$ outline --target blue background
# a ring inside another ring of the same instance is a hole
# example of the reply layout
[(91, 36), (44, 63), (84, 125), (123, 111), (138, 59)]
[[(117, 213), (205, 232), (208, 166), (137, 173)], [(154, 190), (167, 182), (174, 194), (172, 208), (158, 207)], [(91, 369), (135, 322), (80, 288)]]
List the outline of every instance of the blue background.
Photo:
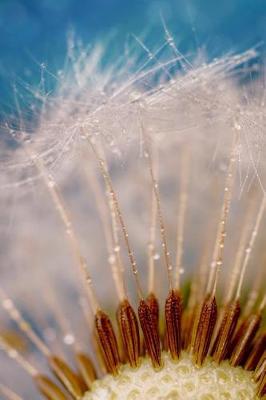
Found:
[[(118, 49), (123, 45), (131, 33), (138, 35), (149, 32), (149, 38), (150, 46), (156, 47), (156, 42), (161, 42), (164, 36), (160, 14), (164, 16), (168, 26), (174, 34), (181, 52), (195, 51), (197, 47), (204, 47), (210, 58), (221, 55), (229, 51), (241, 51), (262, 42), (262, 49), (266, 38), (266, 0), (114, 0), (0, 0), (0, 115), (12, 113), (14, 106), (13, 84), (19, 79), (34, 84), (40, 77), (40, 63), (45, 63), (52, 72), (62, 67), (66, 51), (66, 43), (67, 33), (72, 29), (87, 44), (106, 39), (110, 34), (114, 34), (116, 39), (112, 45)], [(115, 48), (110, 50), (110, 54), (115, 53)]]

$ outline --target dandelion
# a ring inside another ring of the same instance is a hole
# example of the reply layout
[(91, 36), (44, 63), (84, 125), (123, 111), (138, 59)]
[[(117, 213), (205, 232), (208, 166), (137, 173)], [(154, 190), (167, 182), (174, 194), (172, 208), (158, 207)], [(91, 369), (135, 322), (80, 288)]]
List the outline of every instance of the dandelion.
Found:
[[(25, 118), (16, 92), (18, 120), (10, 122), (1, 129), (3, 138), (1, 190), (3, 228), (2, 233), (2, 263), (0, 293), (2, 309), (0, 336), (1, 360), (0, 394), (9, 400), (45, 397), (50, 400), (79, 399), (87, 400), (104, 399), (257, 399), (265, 397), (265, 327), (263, 320), (266, 299), (263, 291), (265, 252), (263, 241), (265, 209), (264, 129), (265, 123), (264, 96), (256, 82), (240, 84), (256, 67), (256, 52), (252, 50), (240, 55), (233, 55), (205, 64), (196, 59), (192, 61), (181, 55), (165, 26), (166, 41), (154, 52), (140, 40), (136, 40), (148, 58), (137, 63), (132, 54), (117, 60), (113, 68), (101, 69), (102, 48), (89, 53), (79, 49), (77, 55), (72, 40), (69, 45), (67, 72), (57, 75), (58, 89), (54, 95), (46, 94), (43, 78), (37, 91), (30, 89), (39, 105), (38, 118)], [(128, 75), (132, 64), (139, 65)]]

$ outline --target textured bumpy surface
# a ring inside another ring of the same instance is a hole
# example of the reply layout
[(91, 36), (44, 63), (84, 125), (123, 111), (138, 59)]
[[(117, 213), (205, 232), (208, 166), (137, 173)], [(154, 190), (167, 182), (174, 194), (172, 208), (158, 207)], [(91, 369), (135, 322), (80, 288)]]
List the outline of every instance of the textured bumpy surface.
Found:
[(253, 400), (257, 399), (256, 392), (256, 385), (252, 382), (251, 373), (244, 370), (240, 367), (235, 368), (231, 367), (227, 361), (223, 362), (219, 365), (212, 361), (206, 360), (202, 367), (197, 367), (186, 353), (182, 353), (181, 357), (177, 362), (173, 362), (167, 353), (163, 353), (164, 366), (159, 372), (154, 372), (149, 360), (145, 359), (137, 370), (133, 370), (127, 366), (123, 366), (118, 377), (114, 377), (110, 375), (105, 376), (102, 380), (97, 380), (93, 383), (91, 392), (85, 395), (84, 400), (134, 400), (138, 399), (147, 400), (219, 400)]

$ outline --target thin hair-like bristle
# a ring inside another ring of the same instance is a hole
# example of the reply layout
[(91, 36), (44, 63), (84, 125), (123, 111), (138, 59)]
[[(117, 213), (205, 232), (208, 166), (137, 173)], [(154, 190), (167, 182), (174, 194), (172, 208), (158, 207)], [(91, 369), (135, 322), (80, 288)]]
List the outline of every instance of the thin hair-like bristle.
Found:
[(38, 349), (44, 356), (48, 357), (52, 354), (51, 353), (49, 349), (43, 341), (34, 331), (31, 326), (23, 317), (12, 301), (7, 295), (1, 287), (0, 288), (0, 296), (2, 299), (2, 307), (7, 311), (10, 316), (10, 318), (14, 320), (17, 324), (20, 329), (24, 332), (29, 339)]
[(88, 141), (99, 164), (100, 170), (110, 194), (111, 200), (115, 210), (117, 218), (120, 224), (124, 239), (128, 254), (132, 270), (135, 280), (137, 291), (140, 299), (144, 299), (142, 288), (139, 277), (139, 273), (136, 261), (130, 244), (127, 230), (124, 221), (119, 205), (117, 197), (113, 187), (112, 182), (105, 163), (98, 153), (95, 146), (92, 141), (88, 136)]
[(148, 161), (148, 167), (152, 183), (152, 187), (154, 192), (155, 197), (157, 206), (157, 212), (159, 224), (161, 239), (164, 257), (167, 272), (169, 287), (169, 289), (172, 290), (174, 286), (173, 279), (173, 267), (170, 258), (170, 254), (167, 241), (166, 234), (166, 230), (162, 213), (161, 204), (157, 180), (154, 173), (153, 163), (152, 158), (151, 151), (146, 142), (145, 147), (145, 151), (146, 157)]
[(157, 205), (155, 196), (153, 188), (152, 187), (151, 194), (151, 210), (149, 235), (148, 250), (148, 274), (149, 272), (148, 279), (148, 292), (150, 293), (154, 293), (155, 289), (155, 245), (156, 231), (157, 209)]
[(177, 203), (178, 204), (177, 221), (176, 259), (175, 268), (175, 288), (180, 291), (180, 275), (185, 272), (182, 269), (182, 264), (184, 248), (184, 238), (185, 224), (185, 220), (188, 198), (189, 164), (189, 159), (190, 157), (188, 149), (186, 147), (181, 149), (181, 160), (179, 170), (180, 168), (180, 184), (179, 195)]
[(258, 232), (264, 213), (266, 201), (266, 197), (264, 194), (255, 222), (255, 224), (251, 233), (251, 235), (246, 249), (245, 250), (245, 256), (241, 270), (240, 275), (238, 286), (236, 292), (236, 299), (240, 298), (241, 291), (243, 284), (244, 277), (251, 253), (253, 249)]
[(38, 373), (37, 369), (27, 360), (16, 350), (6, 342), (5, 338), (3, 338), (0, 334), (0, 349), (4, 351), (10, 358), (15, 360), (17, 364), (21, 366), (30, 376), (35, 377)]
[(64, 202), (60, 191), (53, 176), (46, 171), (45, 167), (40, 159), (32, 152), (31, 148), (28, 144), (25, 146), (25, 150), (29, 156), (36, 168), (40, 174), (44, 182), (54, 204), (55, 208), (59, 215), (66, 231), (66, 234), (70, 244), (71, 248), (76, 259), (78, 264), (80, 273), (85, 279), (87, 292), (90, 301), (90, 305), (95, 313), (99, 309), (99, 305), (93, 288), (92, 279), (89, 273), (87, 262), (82, 254), (77, 236), (74, 230), (70, 215)]
[[(108, 255), (108, 262), (111, 268), (112, 276), (114, 281), (117, 294), (120, 301), (123, 301), (126, 297), (126, 291), (124, 279), (124, 268), (121, 256), (121, 252), (119, 240), (118, 235), (117, 220), (116, 216), (113, 202), (111, 198), (107, 197), (107, 207), (104, 201), (102, 194), (100, 190), (99, 183), (90, 169), (85, 167), (86, 174), (88, 178), (90, 186), (95, 196), (96, 204), (98, 212), (101, 222), (107, 247)], [(109, 217), (107, 210), (108, 208), (109, 210), (111, 222), (111, 228), (108, 223)]]
[(8, 387), (0, 383), (0, 393), (2, 393), (2, 395), (6, 396), (7, 400), (23, 400), (23, 398), (17, 394), (12, 390)]
[[(244, 224), (241, 234), (237, 251), (235, 257), (232, 271), (229, 276), (228, 283), (228, 287), (226, 287), (226, 291), (225, 296), (223, 301), (225, 305), (230, 303), (229, 302), (233, 300), (233, 296), (236, 289), (237, 281), (239, 274), (241, 270), (241, 265), (245, 251), (245, 249), (248, 237), (249, 229), (249, 225), (247, 220), (245, 220), (243, 226)], [(249, 216), (249, 211), (248, 213), (248, 218)]]
[(215, 296), (217, 287), (219, 274), (223, 263), (223, 259), (225, 240), (227, 234), (226, 230), (230, 208), (232, 198), (232, 194), (234, 179), (236, 163), (236, 156), (235, 154), (238, 141), (238, 136), (235, 132), (234, 135), (228, 168), (224, 190), (224, 197), (222, 207), (221, 214), (218, 226), (217, 234), (214, 251), (212, 259), (211, 268), (208, 284), (206, 290), (207, 294), (212, 294), (212, 296)]
[(59, 189), (58, 189), (54, 180), (51, 175), (48, 178), (45, 173), (47, 187), (51, 195), (54, 202), (55, 206), (59, 213), (66, 230), (67, 236), (69, 238), (70, 244), (79, 266), (81, 275), (85, 278), (86, 285), (86, 289), (92, 309), (95, 313), (99, 309), (99, 305), (93, 288), (92, 279), (89, 273), (87, 263), (84, 257), (82, 256), (79, 244), (66, 208), (60, 195)]

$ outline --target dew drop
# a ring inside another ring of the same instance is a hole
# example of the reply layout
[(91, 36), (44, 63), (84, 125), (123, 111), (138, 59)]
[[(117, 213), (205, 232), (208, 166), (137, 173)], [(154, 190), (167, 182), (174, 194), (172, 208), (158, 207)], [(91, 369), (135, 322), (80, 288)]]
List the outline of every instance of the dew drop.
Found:
[(111, 265), (115, 263), (115, 257), (113, 254), (108, 257), (108, 261)]
[(234, 127), (237, 131), (240, 131), (241, 130), (241, 126), (237, 123), (236, 124), (235, 122)]
[(16, 350), (12, 349), (8, 351), (8, 353), (10, 357), (11, 358), (15, 359), (16, 358), (18, 354)]
[(54, 188), (55, 186), (55, 182), (51, 176), (49, 176), (48, 179), (48, 184), (49, 188)]
[(70, 333), (69, 333), (65, 335), (63, 339), (63, 340), (66, 345), (72, 345), (75, 341), (75, 340), (74, 336)]

